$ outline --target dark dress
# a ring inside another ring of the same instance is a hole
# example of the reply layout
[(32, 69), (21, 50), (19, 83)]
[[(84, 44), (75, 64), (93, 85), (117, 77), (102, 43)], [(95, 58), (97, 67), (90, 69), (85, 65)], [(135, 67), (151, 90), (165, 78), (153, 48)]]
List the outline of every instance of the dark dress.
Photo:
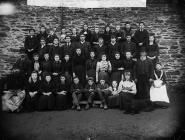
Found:
[[(38, 104), (40, 93), (39, 94), (40, 81), (38, 80), (35, 82), (34, 83), (32, 79), (29, 83), (29, 81), (27, 82), (26, 91), (26, 95), (24, 103), (25, 104), (25, 108), (29, 111), (33, 111), (38, 109)], [(30, 92), (37, 92), (34, 97), (31, 97), (29, 93)]]
[(93, 77), (95, 80), (96, 76), (96, 70), (97, 60), (95, 59), (88, 59), (86, 62), (86, 75), (89, 77)]
[(62, 63), (60, 61), (56, 62), (58, 61), (54, 61), (52, 64), (52, 73), (57, 73), (57, 75), (53, 75), (52, 77), (54, 81), (54, 83), (57, 83), (59, 80), (59, 76), (62, 72)]
[(96, 57), (99, 61), (101, 59), (101, 55), (104, 54), (108, 55), (106, 54), (108, 54), (108, 50), (106, 45), (103, 44), (102, 46), (98, 45), (95, 45), (93, 48), (94, 52), (95, 50)]
[(104, 43), (106, 46), (110, 43), (111, 39), (112, 32), (111, 31), (107, 32), (105, 31), (103, 34)]
[(153, 65), (155, 66), (156, 62), (158, 61), (159, 49), (158, 45), (156, 43), (152, 45), (148, 45), (147, 48), (147, 56), (152, 57), (156, 56), (156, 58), (152, 60)]
[(139, 59), (136, 63), (136, 65), (134, 67), (134, 76), (137, 80), (136, 87), (137, 85), (137, 95), (136, 93), (137, 98), (142, 99), (147, 99), (148, 101), (149, 97), (149, 93), (150, 85), (149, 79), (152, 78), (153, 71), (154, 69), (153, 70), (153, 65), (151, 61), (152, 60), (147, 59), (142, 61), (142, 60)]
[(72, 79), (72, 63), (71, 58), (69, 61), (63, 60), (62, 61), (62, 73), (65, 75), (66, 79), (66, 83), (69, 84), (71, 83)]
[(118, 43), (117, 42), (114, 44), (110, 43), (108, 46), (108, 56), (110, 60), (114, 60), (115, 56), (115, 53), (118, 52), (120, 53), (120, 48)]
[(124, 59), (123, 62), (124, 70), (127, 70), (131, 72), (131, 73), (133, 77), (133, 71), (135, 63), (136, 62), (131, 59)]
[(61, 60), (62, 57), (63, 59), (63, 48), (59, 46), (55, 46), (54, 45), (50, 46), (50, 52), (49, 50), (50, 59), (53, 60), (54, 60), (55, 53), (56, 54), (58, 54)]
[(130, 51), (134, 59), (136, 56), (136, 44), (134, 42), (130, 41), (131, 42), (125, 41), (122, 45), (120, 49), (121, 57), (124, 58), (125, 58), (125, 53), (129, 51)]
[(82, 55), (75, 55), (73, 58), (72, 65), (73, 73), (74, 71), (75, 75), (79, 77), (80, 83), (82, 83), (83, 86), (85, 86), (86, 79), (85, 76), (86, 76), (85, 71), (85, 64), (86, 60), (84, 56)]
[[(59, 82), (56, 87), (56, 101), (55, 99), (56, 103), (56, 109), (61, 110), (66, 109), (67, 105), (67, 96), (69, 89), (68, 90), (69, 86), (68, 88), (67, 84)], [(61, 91), (66, 91), (66, 94), (65, 95), (61, 94), (57, 94), (57, 92), (63, 92)]]
[(91, 40), (91, 36), (92, 34), (90, 30), (85, 30), (83, 29), (80, 33), (80, 34), (84, 34), (86, 38), (84, 39), (88, 42), (92, 41)]
[[(34, 59), (32, 58), (34, 53), (37, 53), (38, 51), (38, 44), (37, 37), (35, 36), (27, 36), (25, 39), (24, 45), (25, 51), (25, 52), (30, 60)], [(28, 51), (31, 49), (34, 49), (32, 51)]]
[[(40, 87), (40, 91), (41, 95), (39, 99), (39, 108), (38, 106), (39, 110), (43, 111), (41, 110), (50, 110), (54, 109), (55, 103), (55, 99), (54, 95), (55, 89), (54, 83), (50, 81), (49, 83), (44, 80), (43, 82), (42, 80)], [(42, 93), (47, 93), (50, 92), (52, 93), (49, 95), (45, 95)]]
[(50, 75), (52, 71), (52, 62), (49, 60), (45, 60), (41, 63), (41, 67), (42, 75), (44, 75), (44, 73), (48, 72)]

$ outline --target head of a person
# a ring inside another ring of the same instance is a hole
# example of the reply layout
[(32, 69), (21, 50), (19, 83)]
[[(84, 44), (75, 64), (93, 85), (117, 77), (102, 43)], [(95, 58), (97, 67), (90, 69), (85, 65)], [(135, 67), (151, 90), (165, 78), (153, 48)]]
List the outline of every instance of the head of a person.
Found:
[(86, 30), (88, 29), (88, 25), (86, 23), (83, 25), (83, 29)]
[(65, 54), (64, 59), (67, 61), (69, 61), (70, 57), (69, 54)]
[(77, 33), (77, 29), (76, 28), (72, 28), (72, 34), (76, 34)]
[(105, 84), (105, 80), (104, 79), (100, 79), (100, 84), (103, 85)]
[(66, 43), (70, 43), (71, 41), (71, 37), (70, 36), (66, 36), (65, 39)]
[(34, 61), (38, 61), (39, 60), (39, 56), (36, 52), (34, 55), (33, 53), (33, 57)]
[(40, 30), (41, 33), (45, 33), (46, 31), (46, 27), (43, 25), (41, 25)]
[(65, 83), (66, 78), (65, 77), (64, 75), (60, 75), (60, 79), (61, 83)]
[(156, 70), (161, 70), (162, 68), (161, 62), (160, 64), (159, 62), (155, 64), (157, 65), (155, 66)]
[(46, 44), (46, 42), (44, 38), (42, 38), (41, 37), (40, 44), (45, 46)]
[(54, 38), (53, 43), (53, 44), (58, 46), (59, 44), (59, 39), (58, 38)]
[(103, 44), (104, 40), (103, 37), (99, 37), (98, 40), (99, 44)]
[(129, 30), (131, 27), (131, 25), (128, 21), (125, 25), (125, 28)]
[(97, 26), (96, 25), (94, 29), (95, 33), (99, 33), (99, 27)]
[(115, 59), (118, 60), (120, 59), (120, 53), (119, 52), (115, 52)]
[(35, 35), (35, 30), (34, 29), (30, 29), (29, 32), (30, 37), (31, 36)]
[(139, 24), (139, 28), (143, 30), (145, 25), (144, 26), (144, 22), (140, 22)]
[(113, 80), (112, 82), (112, 86), (113, 88), (117, 88), (118, 84), (116, 80)]
[(51, 76), (48, 72), (45, 76), (45, 78), (46, 82), (50, 82), (51, 80)]
[(54, 35), (55, 31), (52, 29), (50, 29), (49, 32), (50, 35)]
[(127, 81), (131, 81), (131, 72), (129, 71), (125, 71), (124, 74), (124, 79)]
[(76, 52), (77, 55), (81, 55), (81, 50), (82, 49), (78, 48), (77, 47)]
[(116, 25), (116, 29), (118, 32), (121, 28), (121, 26), (120, 25)]
[(125, 54), (126, 58), (129, 59), (133, 56), (132, 55), (130, 51), (126, 51)]
[(80, 38), (81, 41), (85, 41), (85, 36), (86, 35), (82, 34), (81, 33)]
[(102, 54), (101, 56), (101, 60), (106, 61), (107, 59), (107, 58), (106, 54)]
[(105, 26), (105, 32), (109, 32), (111, 30), (109, 25)]
[(74, 84), (78, 84), (79, 82), (79, 78), (77, 76), (73, 78), (73, 80)]
[(94, 58), (95, 56), (95, 52), (94, 51), (90, 51), (90, 58)]
[(34, 70), (31, 74), (31, 79), (33, 80), (37, 80), (38, 77), (38, 73), (35, 71)]
[(44, 59), (47, 60), (49, 60), (49, 53), (45, 53), (44, 55)]
[(61, 34), (66, 34), (66, 30), (67, 29), (63, 28), (62, 27)]
[(117, 36), (113, 35), (111, 37), (111, 42), (116, 42), (116, 37)]
[(155, 38), (153, 34), (152, 34), (150, 35), (149, 36), (149, 41), (154, 43), (155, 42)]
[(146, 60), (146, 59), (147, 54), (146, 51), (141, 51), (140, 54), (140, 59), (142, 60)]
[(89, 85), (92, 86), (94, 82), (94, 78), (93, 77), (89, 77), (88, 82)]
[(60, 59), (60, 58), (58, 54), (56, 54), (54, 55), (54, 59), (57, 63)]
[(126, 39), (129, 43), (131, 40), (131, 35), (129, 34), (126, 35)]

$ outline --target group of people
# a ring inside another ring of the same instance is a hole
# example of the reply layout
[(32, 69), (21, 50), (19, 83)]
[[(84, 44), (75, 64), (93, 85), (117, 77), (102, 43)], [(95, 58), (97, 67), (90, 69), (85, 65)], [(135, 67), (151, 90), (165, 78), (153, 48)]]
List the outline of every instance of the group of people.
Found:
[(22, 79), (24, 87), (26, 93), (24, 101), (24, 106), (28, 111), (39, 110), (51, 110), (55, 109), (60, 110), (66, 109), (70, 107), (79, 111), (82, 109), (81, 101), (86, 101), (85, 109), (89, 109), (95, 105), (94, 100), (100, 100), (100, 108), (106, 109), (111, 108), (119, 108), (125, 112), (134, 114), (139, 112), (142, 108), (141, 102), (147, 103), (145, 104), (144, 109), (155, 106), (165, 108), (169, 105), (169, 101), (166, 89), (166, 85), (165, 74), (158, 59), (159, 50), (154, 34), (149, 34), (143, 22), (139, 22), (139, 29), (135, 31), (132, 29), (131, 24), (127, 22), (122, 30), (120, 25), (116, 25), (115, 30), (111, 29), (110, 25), (106, 25), (103, 33), (101, 33), (98, 26), (94, 26), (94, 32), (88, 29), (88, 25), (84, 23), (82, 30), (78, 33), (76, 28), (72, 28), (72, 32), (66, 32), (65, 28), (62, 29), (60, 37), (56, 35), (55, 30), (50, 29), (48, 34), (45, 26), (40, 26), (40, 31), (37, 35), (34, 29), (29, 29), (29, 34), (25, 39), (25, 45), (24, 43), (26, 57), (24, 56), (14, 65), (14, 69)]

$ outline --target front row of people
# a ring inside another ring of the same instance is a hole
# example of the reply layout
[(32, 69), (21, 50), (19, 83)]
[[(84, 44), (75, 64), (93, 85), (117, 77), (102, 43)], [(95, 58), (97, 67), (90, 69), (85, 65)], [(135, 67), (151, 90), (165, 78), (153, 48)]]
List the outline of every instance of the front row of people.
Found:
[[(71, 85), (67, 84), (66, 80), (65, 75), (60, 75), (60, 82), (56, 83), (52, 81), (52, 76), (48, 73), (44, 73), (44, 79), (40, 82), (37, 72), (33, 71), (29, 80), (26, 90), (26, 96), (24, 102), (25, 108), (30, 111), (39, 110), (41, 111), (46, 110), (54, 110), (52, 109), (62, 110), (66, 109), (71, 105), (73, 109), (80, 111), (82, 106), (81, 105), (81, 101), (86, 101), (85, 109), (88, 109), (96, 104), (94, 104), (95, 99), (100, 101), (100, 108), (106, 109), (111, 108), (120, 108), (121, 110), (125, 109), (125, 113), (132, 113), (132, 114), (140, 112), (139, 104), (139, 100), (137, 97), (137, 84), (133, 79), (132, 81), (132, 76), (131, 72), (126, 70), (123, 74), (123, 79), (119, 83), (113, 80), (110, 85), (103, 78), (99, 79), (99, 83), (96, 85), (93, 77), (89, 77), (84, 89), (78, 77), (76, 75), (73, 79), (73, 83)], [(168, 105), (169, 101), (167, 94), (165, 82), (165, 77), (164, 73), (161, 68), (161, 64), (157, 62), (156, 67), (154, 74), (154, 78), (150, 80), (151, 84), (150, 92), (150, 96), (151, 106), (153, 107), (154, 104), (157, 103), (163, 107), (165, 107)], [(72, 105), (70, 103), (72, 97)]]

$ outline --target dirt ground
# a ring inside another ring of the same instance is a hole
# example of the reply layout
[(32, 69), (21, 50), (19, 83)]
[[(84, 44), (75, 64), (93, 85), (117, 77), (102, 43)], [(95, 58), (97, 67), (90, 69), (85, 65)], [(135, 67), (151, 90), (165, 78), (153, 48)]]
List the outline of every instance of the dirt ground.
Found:
[(175, 132), (182, 126), (184, 118), (183, 117), (185, 101), (185, 94), (170, 89), (168, 91), (171, 103), (170, 107), (167, 109), (157, 109), (151, 112), (142, 112), (136, 115), (125, 115), (122, 111), (114, 109), (103, 110), (96, 108), (91, 109), (87, 111), (84, 110), (79, 112), (71, 110), (61, 111), (40, 112), (24, 113), (2, 113), (1, 118), (2, 130), (1, 135), (4, 134), (4, 140), (128, 140), (159, 139), (171, 139)]

